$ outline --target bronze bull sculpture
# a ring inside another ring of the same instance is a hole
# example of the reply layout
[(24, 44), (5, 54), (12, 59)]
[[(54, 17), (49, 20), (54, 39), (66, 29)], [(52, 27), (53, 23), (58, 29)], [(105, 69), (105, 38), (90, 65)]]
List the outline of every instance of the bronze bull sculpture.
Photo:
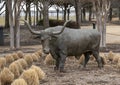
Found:
[(101, 60), (100, 56), (99, 55), (100, 36), (100, 34), (97, 30), (93, 29), (70, 29), (66, 27), (65, 28), (66, 24), (70, 21), (65, 22), (64, 26), (62, 26), (50, 27), (44, 30), (38, 31), (33, 30), (30, 25), (29, 25), (27, 21), (23, 20), (27, 25), (30, 31), (35, 34), (40, 36), (41, 42), (43, 48), (43, 52), (46, 54), (51, 53), (52, 57), (56, 60), (56, 65), (54, 69), (56, 70), (60, 70), (60, 72), (63, 72), (64, 70), (64, 66), (66, 59), (67, 56), (76, 56), (76, 58), (79, 58), (83, 53), (85, 56), (85, 60), (83, 64), (83, 67), (86, 67), (86, 65), (89, 59), (91, 54), (94, 56), (98, 64), (98, 67), (101, 68), (103, 66)]

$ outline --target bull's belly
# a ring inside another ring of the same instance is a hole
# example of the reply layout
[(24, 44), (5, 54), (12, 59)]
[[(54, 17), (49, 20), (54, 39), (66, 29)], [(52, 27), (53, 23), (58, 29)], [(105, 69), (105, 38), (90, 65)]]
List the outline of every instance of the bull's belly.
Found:
[(84, 53), (73, 53), (71, 52), (70, 54), (70, 52), (66, 55), (69, 56), (80, 56)]
[(84, 43), (80, 42), (82, 43), (75, 42), (73, 43), (68, 43), (67, 46), (67, 55), (70, 56), (79, 56), (83, 54), (84, 53), (94, 50), (94, 46), (91, 44), (90, 43), (92, 42), (82, 42)]
[(83, 49), (76, 49), (72, 48), (74, 49), (68, 49), (67, 54), (69, 56), (80, 56), (84, 53), (90, 50), (85, 49), (87, 50)]

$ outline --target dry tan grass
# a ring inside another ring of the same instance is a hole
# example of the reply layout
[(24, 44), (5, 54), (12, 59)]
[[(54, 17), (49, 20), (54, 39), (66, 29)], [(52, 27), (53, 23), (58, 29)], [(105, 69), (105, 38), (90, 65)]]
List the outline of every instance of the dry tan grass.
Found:
[(8, 64), (9, 64), (13, 62), (14, 60), (13, 56), (10, 54), (6, 54), (8, 55), (5, 55), (7, 65)]
[(5, 67), (1, 72), (0, 75), (0, 77), (2, 85), (10, 85), (10, 83), (12, 83), (14, 79), (14, 75), (9, 69)]
[(107, 60), (105, 56), (101, 56), (102, 64), (105, 65), (107, 64)]
[(114, 56), (115, 56), (113, 52), (111, 50), (108, 54), (108, 60), (113, 61)]
[(33, 62), (33, 60), (30, 54), (26, 54), (25, 56), (24, 54), (24, 58), (29, 66), (31, 66)]
[(114, 58), (113, 59), (113, 63), (118, 63), (119, 57), (120, 59), (119, 55), (115, 54)]
[(14, 80), (12, 84), (10, 85), (27, 85), (26, 81), (24, 79), (20, 78), (15, 80)]
[(42, 50), (38, 50), (37, 52), (39, 55), (40, 57), (42, 54)]
[(22, 66), (23, 69), (26, 69), (28, 65), (26, 61), (22, 58), (18, 60), (17, 60)]
[(45, 79), (45, 75), (46, 75), (44, 71), (39, 67), (34, 65), (33, 66), (32, 64), (31, 69), (34, 69), (36, 72), (39, 78), (39, 80), (41, 80)]
[(22, 51), (18, 51), (17, 54), (19, 58), (23, 58), (24, 54)]
[(19, 58), (17, 54), (18, 53), (13, 53), (12, 55), (14, 59), (14, 60), (18, 60)]
[(39, 85), (39, 79), (37, 73), (34, 69), (29, 69), (27, 70), (26, 70), (21, 74), (20, 78), (22, 78), (26, 81), (28, 85)]
[(14, 61), (14, 62), (17, 66), (19, 69), (20, 75), (23, 71), (23, 68), (20, 62), (18, 61)]
[(78, 61), (79, 64), (83, 64), (85, 57), (83, 54)]
[(117, 69), (118, 67), (120, 72), (120, 54), (118, 54), (118, 58), (117, 67)]
[(20, 75), (19, 67), (17, 66), (15, 62), (14, 62), (10, 64), (9, 67), (10, 71), (13, 73), (15, 78), (18, 78)]
[(34, 62), (36, 62), (40, 59), (39, 58), (34, 52), (32, 55), (31, 53), (31, 56)]
[(0, 60), (0, 70), (1, 70), (5, 67), (6, 63), (6, 59), (3, 57), (1, 57)]
[(55, 63), (55, 61), (51, 55), (52, 54), (48, 54), (45, 59), (44, 62), (46, 65), (54, 65)]

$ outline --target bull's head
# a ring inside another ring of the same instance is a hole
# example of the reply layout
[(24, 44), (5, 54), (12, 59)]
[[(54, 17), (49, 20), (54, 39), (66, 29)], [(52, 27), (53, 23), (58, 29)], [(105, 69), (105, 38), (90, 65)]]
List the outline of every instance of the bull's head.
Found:
[(67, 23), (71, 21), (70, 20), (65, 22), (61, 30), (61, 31), (54, 32), (53, 30), (46, 29), (44, 30), (36, 31), (32, 29), (30, 25), (29, 25), (27, 21), (23, 20), (21, 21), (24, 21), (26, 23), (31, 33), (41, 36), (40, 37), (43, 50), (44, 53), (47, 54), (48, 54), (50, 49), (49, 45), (50, 41), (52, 38), (52, 36), (61, 34), (64, 30)]

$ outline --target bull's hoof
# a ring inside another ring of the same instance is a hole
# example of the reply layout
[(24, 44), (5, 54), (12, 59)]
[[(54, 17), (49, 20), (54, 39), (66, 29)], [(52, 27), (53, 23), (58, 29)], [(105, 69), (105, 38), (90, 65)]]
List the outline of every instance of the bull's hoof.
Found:
[(54, 72), (55, 71), (59, 70), (58, 67), (55, 66), (54, 68)]
[(60, 73), (66, 73), (68, 72), (64, 70), (60, 70)]
[(75, 56), (75, 57), (78, 61), (80, 58), (80, 56)]
[(65, 68), (60, 68), (60, 72), (62, 73), (66, 73), (67, 72), (63, 69)]
[(99, 66), (97, 67), (101, 69), (105, 66), (101, 65)]
[(82, 65), (78, 67), (80, 68), (79, 69), (82, 71), (88, 71), (90, 70)]
[(80, 65), (79, 68), (82, 69), (86, 68), (86, 66)]

